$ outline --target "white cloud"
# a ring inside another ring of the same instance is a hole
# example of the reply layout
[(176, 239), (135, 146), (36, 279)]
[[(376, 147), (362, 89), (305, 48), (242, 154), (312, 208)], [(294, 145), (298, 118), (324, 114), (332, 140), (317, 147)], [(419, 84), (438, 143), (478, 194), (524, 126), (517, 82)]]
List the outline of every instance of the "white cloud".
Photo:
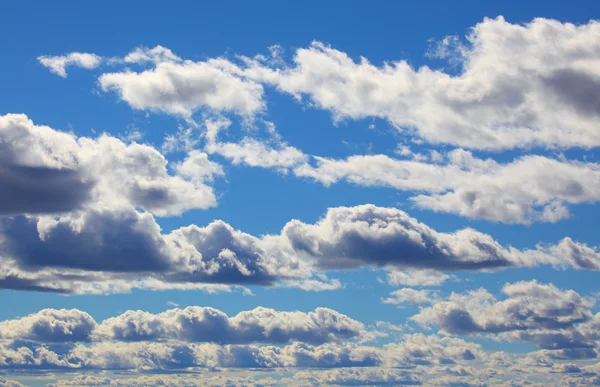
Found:
[(169, 173), (167, 159), (153, 147), (135, 142), (126, 143), (119, 139), (105, 134), (96, 138), (80, 137), (45, 126), (36, 125), (24, 114), (9, 114), (0, 117), (0, 213), (58, 213), (85, 208), (104, 208), (118, 209), (141, 208), (160, 216), (177, 215), (187, 210), (196, 208), (205, 209), (216, 205), (216, 198), (212, 188), (204, 183), (212, 181), (213, 176), (223, 175), (221, 166), (209, 160), (206, 154), (196, 151), (189, 153), (185, 160), (175, 166), (176, 175)]
[(572, 327), (576, 324), (588, 321), (593, 317), (590, 311), (593, 303), (572, 290), (563, 291), (551, 284), (541, 284), (534, 280), (514, 283), (505, 285), (502, 291), (507, 295), (507, 299), (499, 301), (483, 288), (463, 294), (454, 293), (446, 300), (438, 300), (430, 307), (424, 308), (411, 319), (423, 325), (437, 324), (442, 332), (453, 334), (499, 333), (513, 331), (541, 329), (560, 329)]
[(243, 73), (254, 79), (274, 85), (280, 90), (299, 98), (306, 95), (313, 105), (332, 112), (336, 120), (375, 117), (387, 119), (402, 132), (410, 132), (430, 143), (445, 143), (467, 148), (492, 149), (538, 146), (567, 148), (572, 147), (592, 147), (600, 145), (600, 137), (595, 129), (600, 121), (597, 96), (600, 85), (599, 44), (596, 37), (600, 30), (600, 23), (593, 21), (579, 26), (548, 19), (538, 18), (524, 25), (512, 24), (499, 17), (495, 19), (485, 19), (472, 28), (465, 44), (454, 46), (456, 39), (447, 39), (437, 46), (457, 60), (463, 70), (456, 76), (424, 66), (416, 70), (403, 60), (375, 66), (362, 56), (357, 62), (346, 54), (320, 42), (313, 42), (309, 47), (296, 50), (293, 65), (282, 69), (271, 68), (255, 60)]
[(436, 211), (454, 213), (462, 216), (509, 223), (554, 222), (569, 216), (567, 204), (594, 203), (600, 199), (600, 166), (595, 163), (560, 160), (539, 156), (525, 156), (508, 163), (499, 163), (491, 159), (478, 159), (469, 152), (459, 149), (448, 152), (445, 164), (440, 164), (409, 160), (394, 159), (384, 155), (352, 156), (344, 160), (317, 157), (317, 166), (306, 164), (294, 168), (295, 176), (310, 178), (328, 186), (342, 180), (365, 186), (386, 186), (405, 191), (425, 192), (411, 197), (416, 206)]
[(129, 311), (119, 316), (105, 320), (91, 334), (95, 340), (145, 341), (161, 341), (170, 340), (186, 342), (213, 342), (223, 344), (244, 344), (256, 342), (280, 344), (296, 341), (318, 344), (357, 337), (364, 328), (363, 324), (331, 309), (319, 308), (312, 312), (306, 313), (298, 311), (292, 312), (279, 311), (261, 307), (229, 317), (218, 309), (198, 307), (190, 307), (183, 309), (173, 309), (157, 314), (140, 311)]
[(98, 67), (103, 59), (95, 54), (74, 52), (63, 56), (41, 56), (37, 58), (39, 62), (53, 73), (62, 77), (67, 78), (66, 67), (73, 66), (81, 67), (87, 69), (92, 69)]
[(433, 270), (407, 270), (403, 271), (391, 270), (387, 276), (387, 281), (390, 285), (397, 286), (438, 286), (454, 276), (449, 275)]
[(258, 83), (238, 76), (228, 69), (216, 65), (217, 60), (210, 60), (206, 62), (176, 61), (164, 49), (159, 52), (144, 51), (131, 53), (127, 58), (132, 61), (153, 60), (158, 61), (153, 69), (138, 72), (128, 71), (101, 74), (99, 84), (104, 91), (114, 91), (134, 109), (160, 111), (188, 118), (196, 111), (202, 108), (207, 108), (213, 111), (225, 111), (234, 112), (246, 117), (250, 117), (261, 112), (265, 106), (263, 99), (263, 87)]
[(123, 58), (123, 62), (128, 63), (140, 63), (151, 62), (155, 63), (167, 62), (171, 62), (175, 63), (182, 62), (182, 59), (176, 55), (169, 49), (158, 45), (153, 48), (141, 47), (136, 48), (136, 49), (128, 54)]
[(402, 305), (407, 304), (430, 304), (434, 303), (437, 298), (437, 294), (431, 292), (427, 290), (417, 290), (409, 288), (404, 288), (391, 292), (388, 298), (382, 299), (382, 303), (387, 304)]

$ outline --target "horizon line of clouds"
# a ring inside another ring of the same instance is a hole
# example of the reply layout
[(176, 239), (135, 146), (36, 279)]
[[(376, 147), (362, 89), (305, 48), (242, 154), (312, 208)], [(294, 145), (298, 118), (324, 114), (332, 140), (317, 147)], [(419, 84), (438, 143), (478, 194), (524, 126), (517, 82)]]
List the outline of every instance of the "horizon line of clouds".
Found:
[[(321, 308), (309, 313), (277, 311), (261, 307), (229, 317), (211, 308), (192, 307), (168, 310), (157, 314), (130, 311), (97, 324), (87, 313), (76, 310), (43, 310), (20, 319), (0, 322), (4, 336), (0, 338), (0, 368), (7, 370), (49, 371), (126, 370), (146, 373), (187, 371), (196, 372), (208, 368), (274, 369), (291, 367), (301, 371), (306, 368), (330, 369), (326, 381), (375, 382), (372, 378), (364, 379), (353, 370), (340, 379), (335, 378), (336, 369), (363, 367), (377, 380), (386, 375), (375, 376), (381, 367), (392, 367), (415, 377), (425, 385), (444, 385), (460, 377), (477, 376), (483, 380), (500, 374), (508, 379), (516, 374), (570, 375), (584, 382), (597, 379), (600, 368), (588, 362), (598, 357), (600, 314), (591, 314), (592, 300), (572, 291), (534, 281), (506, 283), (503, 289), (507, 299), (500, 301), (483, 289), (458, 294), (452, 293), (446, 300), (440, 297), (431, 301), (432, 308), (421, 308), (411, 319), (420, 324), (436, 323), (442, 327), (441, 334), (411, 333), (378, 346), (343, 341), (358, 339), (367, 333), (363, 324), (335, 311)], [(505, 342), (519, 341), (536, 345), (538, 350), (521, 354), (485, 350), (481, 345), (451, 335), (476, 336), (483, 334)], [(219, 326), (238, 330), (245, 339), (237, 340), (228, 335), (219, 335)], [(496, 371), (490, 375), (487, 366)], [(278, 347), (271, 343), (286, 344)]]

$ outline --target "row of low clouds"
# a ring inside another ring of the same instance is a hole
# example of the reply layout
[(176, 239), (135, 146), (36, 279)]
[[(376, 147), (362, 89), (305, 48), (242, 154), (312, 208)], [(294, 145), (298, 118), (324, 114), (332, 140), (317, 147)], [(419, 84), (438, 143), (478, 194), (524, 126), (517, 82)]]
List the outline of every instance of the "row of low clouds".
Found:
[(0, 340), (28, 340), (46, 343), (117, 341), (132, 342), (149, 341), (202, 342), (209, 342), (221, 344), (238, 344), (261, 343), (283, 344), (295, 341), (299, 341), (311, 344), (321, 344), (359, 337), (365, 329), (363, 324), (331, 309), (319, 308), (310, 313), (278, 311), (261, 307), (230, 317), (220, 310), (206, 307), (190, 307), (183, 309), (174, 309), (156, 314), (140, 311), (128, 311), (118, 316), (107, 319), (98, 324), (89, 314), (76, 309), (66, 310), (46, 309), (22, 318), (0, 322)]
[[(413, 370), (418, 367), (447, 368), (446, 376), (469, 376), (468, 367), (480, 368), (484, 365), (513, 370), (540, 368), (552, 373), (570, 373), (590, 366), (589, 360), (598, 358), (600, 339), (598, 314), (592, 313), (593, 301), (572, 290), (560, 289), (553, 285), (530, 281), (506, 284), (503, 290), (506, 299), (500, 300), (482, 289), (430, 299), (431, 305), (420, 309), (411, 319), (417, 324), (439, 326), (441, 335), (403, 334), (378, 346), (367, 345), (361, 338), (368, 337), (371, 327), (333, 310), (321, 308), (311, 312), (291, 312), (260, 308), (242, 312), (230, 317), (217, 309), (198, 307), (170, 310), (156, 314), (139, 311), (130, 311), (98, 323), (84, 311), (47, 309), (21, 318), (0, 322), (0, 367), (5, 369), (64, 370), (94, 370), (111, 369), (149, 371), (181, 370), (189, 368), (223, 367), (258, 368), (304, 367), (327, 368), (360, 367), (393, 367)], [(539, 350), (519, 355), (512, 355), (499, 351), (484, 351), (480, 345), (464, 340), (465, 336), (481, 336), (505, 342), (521, 342), (534, 344)], [(387, 338), (385, 330), (379, 332), (377, 337)], [(584, 360), (589, 362), (568, 365)]]
[(76, 211), (58, 216), (20, 216), (3, 218), (0, 223), (0, 285), (5, 288), (53, 291), (69, 293), (104, 293), (128, 291), (134, 288), (165, 289), (192, 289), (223, 290), (230, 285), (292, 286), (310, 290), (336, 289), (340, 283), (323, 276), (322, 272), (370, 267), (392, 270), (389, 283), (438, 284), (449, 278), (443, 271), (484, 271), (549, 264), (555, 267), (596, 270), (600, 267), (600, 255), (596, 249), (566, 238), (555, 245), (539, 246), (531, 250), (519, 250), (499, 244), (491, 236), (467, 228), (453, 233), (438, 232), (397, 209), (363, 205), (364, 206), (331, 208), (318, 223), (309, 224), (296, 220), (289, 221), (278, 234), (257, 237), (234, 229), (225, 222), (217, 220), (204, 227), (191, 225), (164, 234), (151, 214), (130, 209), (121, 210), (98, 208)]

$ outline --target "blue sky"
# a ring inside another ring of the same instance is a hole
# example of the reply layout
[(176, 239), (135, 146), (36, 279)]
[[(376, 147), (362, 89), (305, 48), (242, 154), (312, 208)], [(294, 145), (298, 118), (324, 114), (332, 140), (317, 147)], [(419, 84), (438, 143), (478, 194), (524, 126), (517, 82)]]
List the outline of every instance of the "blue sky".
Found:
[[(595, 2), (439, 2), (263, 2), (200, 2), (105, 2), (96, 5), (73, 2), (8, 2), (0, 6), (0, 40), (4, 55), (0, 65), (0, 245), (0, 341), (0, 387), (14, 380), (28, 386), (92, 385), (77, 376), (106, 377), (113, 383), (152, 385), (161, 374), (176, 386), (193, 373), (208, 374), (205, 385), (250, 385), (268, 377), (270, 385), (442, 385), (471, 382), (496, 386), (509, 380), (578, 385), (599, 383), (600, 314), (596, 304), (600, 254), (597, 230), (600, 195), (600, 42), (599, 5)], [(253, 351), (256, 364), (241, 358), (228, 363), (222, 353), (232, 350)], [(295, 346), (309, 345), (314, 363), (302, 363)], [(288, 353), (265, 367), (262, 357), (272, 350)], [(369, 354), (365, 361), (344, 360), (344, 350)], [(338, 361), (331, 364), (319, 357), (325, 349), (336, 352)], [(164, 346), (163, 359), (144, 345)], [(209, 313), (230, 316), (209, 325)], [(39, 363), (44, 349), (58, 359)], [(184, 315), (196, 322), (190, 329), (182, 325)], [(173, 348), (186, 354), (183, 361), (172, 353)]]

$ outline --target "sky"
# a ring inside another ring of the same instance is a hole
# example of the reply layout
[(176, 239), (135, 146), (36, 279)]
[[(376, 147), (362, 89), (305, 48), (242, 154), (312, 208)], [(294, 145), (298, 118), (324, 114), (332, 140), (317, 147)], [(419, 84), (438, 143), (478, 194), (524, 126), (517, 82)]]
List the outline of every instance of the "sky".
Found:
[(357, 1), (251, 2), (77, 2), (5, 1), (0, 6), (0, 211), (0, 387), (39, 386), (548, 386), (600, 385), (600, 311), (598, 307), (600, 187), (600, 34), (600, 4), (592, 1), (414, 2)]

